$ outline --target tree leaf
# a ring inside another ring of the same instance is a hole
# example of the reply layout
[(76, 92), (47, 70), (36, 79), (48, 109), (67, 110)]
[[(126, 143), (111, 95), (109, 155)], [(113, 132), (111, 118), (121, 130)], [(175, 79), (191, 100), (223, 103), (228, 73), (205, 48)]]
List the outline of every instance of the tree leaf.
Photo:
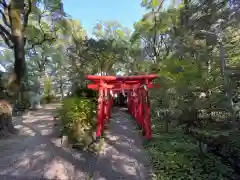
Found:
[(158, 7), (158, 0), (152, 0), (152, 5), (154, 8)]

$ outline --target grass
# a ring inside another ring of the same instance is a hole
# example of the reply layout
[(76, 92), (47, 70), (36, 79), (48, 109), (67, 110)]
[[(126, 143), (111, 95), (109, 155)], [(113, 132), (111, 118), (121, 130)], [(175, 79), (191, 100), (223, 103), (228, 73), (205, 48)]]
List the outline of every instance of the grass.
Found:
[(153, 139), (146, 147), (149, 152), (154, 172), (157, 180), (201, 180), (205, 179), (212, 180), (217, 180), (240, 179), (233, 172), (233, 171), (229, 166), (225, 165), (221, 162), (220, 158), (211, 154), (206, 154), (204, 155), (200, 153), (196, 140), (189, 136), (185, 135), (181, 129), (177, 127), (175, 128), (171, 127), (170, 133), (165, 133), (164, 131), (163, 124), (159, 121), (153, 120), (153, 123), (155, 126), (153, 130)]

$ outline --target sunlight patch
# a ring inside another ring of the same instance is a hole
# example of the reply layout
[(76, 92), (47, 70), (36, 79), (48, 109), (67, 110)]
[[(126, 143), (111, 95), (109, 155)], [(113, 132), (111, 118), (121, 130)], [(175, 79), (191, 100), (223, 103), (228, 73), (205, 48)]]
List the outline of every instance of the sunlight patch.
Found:
[(44, 176), (49, 179), (67, 180), (69, 179), (67, 171), (63, 164), (58, 160), (54, 160), (46, 167), (46, 171), (44, 172)]

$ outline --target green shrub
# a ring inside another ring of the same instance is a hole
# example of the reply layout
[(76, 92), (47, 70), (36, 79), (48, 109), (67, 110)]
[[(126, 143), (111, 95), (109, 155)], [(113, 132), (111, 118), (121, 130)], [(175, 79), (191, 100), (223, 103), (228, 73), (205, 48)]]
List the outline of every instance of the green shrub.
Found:
[(23, 94), (22, 92), (22, 98), (21, 100), (17, 100), (15, 103), (15, 110), (19, 111), (23, 111), (29, 108), (30, 106), (30, 98), (28, 94), (28, 92), (24, 92)]
[(83, 98), (82, 97), (92, 98), (96, 98), (97, 96), (97, 92), (91, 89), (79, 87), (79, 88), (76, 89), (74, 93), (73, 91), (73, 95), (79, 97)]
[(42, 105), (43, 104), (47, 104), (52, 102), (57, 98), (53, 95), (44, 95), (44, 96), (41, 100)]
[(47, 77), (48, 78), (45, 78), (44, 82), (44, 86), (43, 97), (41, 101), (41, 103), (45, 104), (53, 102), (56, 98), (53, 94), (52, 91), (52, 79)]
[(90, 143), (91, 143), (92, 139), (93, 132), (95, 131), (95, 127), (96, 121), (95, 123), (94, 119), (96, 112), (96, 106), (92, 101), (91, 99), (82, 98), (76, 97), (69, 97), (65, 99), (64, 99), (62, 103), (62, 108), (60, 109), (60, 113), (61, 121), (63, 128), (63, 133), (67, 135), (69, 137), (69, 141), (73, 144), (79, 144), (83, 146), (84, 147)]
[(233, 169), (229, 166), (222, 163), (220, 158), (210, 153), (204, 154), (206, 155), (201, 155), (197, 144), (196, 140), (184, 134), (181, 128), (176, 127), (171, 129), (170, 133), (165, 133), (164, 125), (161, 121), (157, 120), (152, 120), (155, 125), (153, 129), (153, 139), (146, 147), (150, 155), (150, 160), (152, 163), (155, 175), (156, 175), (155, 179), (158, 180), (202, 180), (206, 179), (211, 180), (228, 180), (231, 176), (231, 179), (239, 179), (239, 176), (234, 173)]

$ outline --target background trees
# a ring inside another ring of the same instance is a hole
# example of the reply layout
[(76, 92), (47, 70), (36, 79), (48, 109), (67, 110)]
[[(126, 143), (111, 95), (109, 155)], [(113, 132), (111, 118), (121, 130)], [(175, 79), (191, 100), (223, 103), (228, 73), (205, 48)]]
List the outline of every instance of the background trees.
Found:
[[(20, 3), (1, 0), (0, 5), (1, 22), (0, 27), (1, 62), (8, 70), (5, 76), (20, 87), (23, 83), (27, 88), (20, 88), (21, 91), (42, 89), (46, 96), (52, 95), (62, 97), (71, 91), (75, 91), (79, 86), (84, 87), (87, 83), (84, 79), (84, 74), (113, 75), (128, 75), (154, 73), (159, 74), (160, 89), (151, 91), (153, 126), (156, 139), (148, 146), (159, 174), (166, 179), (174, 179), (174, 172), (178, 172), (184, 179), (189, 179), (183, 174), (197, 174), (196, 168), (191, 173), (187, 170), (199, 163), (199, 157), (195, 157), (198, 150), (203, 151), (202, 144), (207, 144), (211, 146), (210, 140), (206, 140), (206, 136), (210, 139), (215, 138), (216, 143), (223, 135), (230, 141), (237, 138), (239, 123), (238, 119), (239, 103), (239, 69), (240, 51), (239, 46), (240, 34), (239, 25), (240, 19), (239, 2), (235, 0), (210, 0), (206, 1), (200, 0), (195, 1), (187, 0), (174, 2), (167, 8), (163, 8), (165, 2), (153, 0), (149, 1), (144, 0), (141, 4), (148, 12), (135, 24), (133, 32), (116, 21), (100, 22), (96, 23), (93, 36), (89, 37), (80, 22), (65, 14), (61, 2), (56, 0), (42, 1), (31, 0)], [(213, 173), (213, 179), (225, 179), (230, 170), (224, 166), (225, 170), (221, 176)], [(218, 159), (212, 156), (205, 158), (207, 167), (212, 159), (218, 163)], [(201, 175), (202, 169), (198, 176), (203, 179), (207, 175)], [(195, 142), (196, 138), (200, 146), (200, 150)], [(186, 136), (185, 132), (191, 133), (191, 137)], [(175, 161), (177, 156), (183, 159)], [(169, 165), (174, 160), (176, 164)], [(170, 156), (167, 151), (175, 155)], [(24, 20), (20, 21), (22, 14)], [(170, 139), (173, 144), (169, 144)], [(180, 149), (184, 153), (179, 153)], [(163, 132), (171, 132), (167, 134)]]

